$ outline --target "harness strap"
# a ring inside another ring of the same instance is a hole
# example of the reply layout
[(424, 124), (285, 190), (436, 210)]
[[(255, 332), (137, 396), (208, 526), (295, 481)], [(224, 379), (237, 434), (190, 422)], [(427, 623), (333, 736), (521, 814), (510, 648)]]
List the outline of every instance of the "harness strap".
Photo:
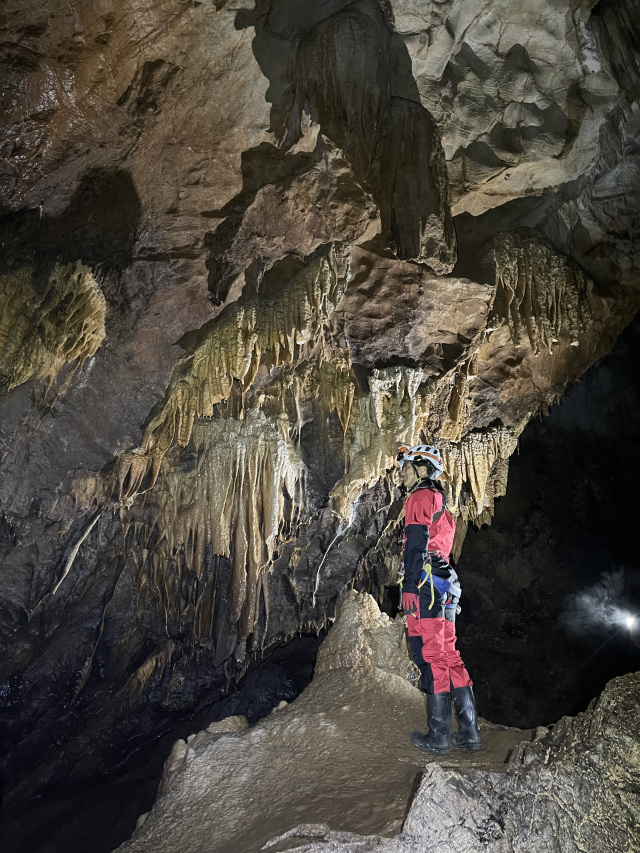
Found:
[(418, 590), (426, 583), (427, 579), (430, 581), (431, 591), (431, 603), (429, 609), (433, 608), (434, 600), (434, 586), (442, 596), (449, 594), (454, 597), (460, 598), (462, 591), (460, 585), (444, 579), (432, 574), (432, 567), (430, 563), (426, 563), (423, 569), (421, 579), (418, 585)]
[(431, 564), (427, 562), (424, 566), (422, 572), (422, 576), (420, 581), (417, 586), (419, 591), (428, 578), (430, 582), (431, 592), (431, 597), (430, 604), (428, 610), (432, 609), (434, 602), (435, 597), (434, 590), (434, 578), (432, 572), (432, 568)]

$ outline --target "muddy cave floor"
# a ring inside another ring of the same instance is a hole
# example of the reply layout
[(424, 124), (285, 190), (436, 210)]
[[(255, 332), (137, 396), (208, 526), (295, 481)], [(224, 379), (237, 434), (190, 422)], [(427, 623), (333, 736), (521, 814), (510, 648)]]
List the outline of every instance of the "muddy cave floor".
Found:
[[(246, 732), (214, 736), (212, 744), (198, 754), (197, 765), (206, 766), (206, 784), (200, 778), (175, 808), (203, 811), (196, 839), (174, 824), (174, 815), (161, 830), (164, 850), (198, 850), (203, 840), (209, 853), (248, 853), (259, 850), (266, 842), (300, 824), (325, 824), (333, 829), (392, 836), (399, 833), (427, 762), (434, 761), (447, 767), (502, 770), (517, 743), (532, 740), (534, 732), (481, 722), (485, 749), (478, 754), (454, 749), (449, 757), (427, 756), (412, 745), (408, 736), (415, 729), (425, 730), (424, 697), (405, 678), (371, 667), (323, 672), (289, 705), (286, 700)], [(165, 758), (176, 739), (201, 728), (203, 717), (166, 735), (125, 772), (70, 788), (54, 790), (6, 815), (0, 837), (4, 853), (57, 853), (63, 850), (108, 852), (131, 836), (137, 818), (153, 804)], [(215, 716), (246, 710), (254, 684), (218, 710)], [(295, 687), (286, 677), (264, 702), (291, 695)], [(158, 841), (153, 835), (149, 843), (128, 842), (126, 850), (152, 850)], [(283, 841), (272, 849), (285, 850), (293, 842)], [(315, 645), (309, 642), (303, 652), (309, 658)], [(254, 706), (248, 716), (260, 714), (262, 709)], [(225, 729), (225, 722), (212, 725)]]
[[(406, 680), (375, 668), (328, 672), (315, 680), (294, 704), (279, 709), (244, 735), (226, 735), (196, 757), (195, 766), (188, 769), (192, 783), (160, 819), (147, 837), (130, 841), (122, 851), (153, 850), (160, 834), (164, 838), (162, 849), (180, 851), (197, 850), (204, 839), (209, 853), (257, 853), (267, 842), (299, 825), (320, 825), (356, 833), (389, 836), (399, 833), (427, 762), (435, 760), (449, 767), (495, 770), (506, 767), (506, 761), (518, 742), (531, 739), (533, 733), (484, 724), (482, 730), (486, 750), (476, 754), (458, 750), (443, 759), (425, 755), (412, 745), (408, 736), (413, 729), (425, 729), (424, 698)], [(202, 821), (175, 828), (175, 816), (185, 808), (202, 812)], [(208, 782), (220, 782), (220, 795), (212, 802), (210, 787), (199, 785), (201, 761), (209, 763)], [(287, 841), (271, 849), (287, 849)]]
[[(536, 728), (522, 729), (480, 720), (485, 749), (477, 754), (458, 750), (443, 758), (420, 752), (409, 740), (413, 729), (426, 730), (425, 698), (400, 674), (376, 667), (344, 666), (327, 672), (325, 665), (313, 676), (317, 658), (331, 631), (318, 637), (299, 637), (273, 650), (253, 666), (232, 695), (208, 705), (204, 701), (199, 712), (158, 738), (153, 738), (119, 771), (75, 785), (53, 787), (38, 797), (3, 810), (0, 816), (0, 849), (5, 853), (109, 853), (125, 843), (122, 853), (190, 853), (206, 849), (210, 853), (250, 853), (296, 826), (309, 825), (308, 838), (318, 825), (365, 835), (395, 836), (401, 829), (428, 762), (463, 771), (479, 770), (504, 771), (518, 744), (534, 740)], [(145, 843), (133, 835), (139, 816), (149, 811), (166, 785), (166, 765), (172, 748), (180, 738), (188, 741), (198, 755), (181, 775), (188, 781)], [(196, 838), (182, 829), (181, 815), (201, 812)], [(299, 835), (268, 848), (277, 852), (301, 843)], [(234, 730), (241, 718), (248, 718), (249, 729)], [(391, 620), (387, 626), (401, 630), (400, 620)], [(354, 636), (340, 647), (358, 646)]]

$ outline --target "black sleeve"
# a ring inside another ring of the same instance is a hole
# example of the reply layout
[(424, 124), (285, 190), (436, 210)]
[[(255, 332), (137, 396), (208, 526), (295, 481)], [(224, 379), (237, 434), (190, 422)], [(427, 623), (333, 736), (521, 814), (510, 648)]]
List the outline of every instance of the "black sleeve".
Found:
[(405, 526), (406, 540), (404, 554), (404, 565), (405, 571), (403, 585), (403, 592), (414, 593), (418, 592), (417, 586), (420, 580), (428, 549), (429, 535), (429, 529), (427, 525), (412, 524)]

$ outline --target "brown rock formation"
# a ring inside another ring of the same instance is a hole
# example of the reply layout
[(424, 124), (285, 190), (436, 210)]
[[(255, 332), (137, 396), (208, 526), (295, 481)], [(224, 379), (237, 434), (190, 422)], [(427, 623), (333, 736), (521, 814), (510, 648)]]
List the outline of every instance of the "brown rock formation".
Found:
[(489, 521), (494, 498), (506, 489), (508, 460), (526, 423), (606, 352), (638, 307), (637, 70), (633, 54), (637, 16), (615, 16), (608, 3), (532, 3), (412, 2), (259, 0), (253, 8), (172, 1), (30, 5), (10, 1), (1, 20), (6, 87), (1, 180), (4, 254), (0, 271), (0, 525), (3, 719), (13, 749), (3, 764), (8, 778), (24, 777), (23, 790), (109, 768), (138, 746), (140, 731), (159, 730), (193, 708), (207, 691), (223, 694), (257, 648), (326, 623), (344, 586), (369, 573), (377, 590), (391, 580), (398, 495), (390, 474), (398, 443), (440, 441), (448, 463), (448, 498), (461, 520), (458, 553), (467, 521)]
[(635, 850), (640, 835), (635, 817), (640, 764), (638, 695), (640, 676), (636, 674), (613, 680), (585, 714), (561, 719), (551, 730), (523, 731), (480, 722), (485, 748), (480, 754), (456, 750), (446, 757), (425, 756), (410, 746), (407, 729), (424, 726), (423, 696), (405, 680), (409, 662), (403, 637), (403, 617), (390, 621), (367, 595), (348, 594), (320, 651), (314, 680), (295, 702), (274, 712), (246, 733), (236, 716), (175, 744), (165, 768), (160, 796), (131, 839), (117, 849), (124, 853), (190, 853), (203, 848), (228, 853), (294, 849), (302, 853), (355, 853), (364, 849), (390, 853), (410, 853), (439, 848), (456, 853), (500, 853), (522, 846), (531, 851)]

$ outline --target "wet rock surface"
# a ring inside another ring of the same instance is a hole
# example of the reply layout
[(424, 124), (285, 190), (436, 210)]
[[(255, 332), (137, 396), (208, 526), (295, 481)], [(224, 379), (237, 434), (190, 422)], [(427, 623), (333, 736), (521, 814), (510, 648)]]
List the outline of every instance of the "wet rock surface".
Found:
[(506, 490), (508, 460), (529, 418), (561, 395), (613, 342), (638, 309), (638, 10), (635, 2), (505, 4), (260, 0), (250, 9), (231, 3), (55, 3), (47, 9), (10, 0), (0, 20), (5, 88), (0, 178), (3, 294), (27, 278), (34, 293), (22, 341), (46, 340), (48, 305), (68, 305), (63, 289), (47, 289), (56, 265), (86, 267), (105, 297), (104, 336), (81, 368), (83, 328), (56, 350), (66, 353), (52, 386), (43, 385), (39, 347), (8, 348), (12, 312), (0, 316), (0, 560), (0, 688), (6, 798), (15, 803), (57, 781), (71, 784), (118, 767), (147, 740), (169, 730), (207, 696), (224, 697), (263, 648), (326, 625), (345, 586), (355, 583), (379, 592), (394, 578), (400, 496), (389, 475), (398, 444), (426, 440), (441, 443), (451, 470), (446, 489), (459, 526), (458, 555), (468, 522), (489, 522), (495, 499)]
[[(330, 829), (397, 835), (425, 766), (425, 756), (410, 743), (411, 730), (425, 728), (426, 715), (424, 697), (406, 678), (413, 668), (406, 647), (404, 619), (382, 615), (371, 596), (351, 591), (340, 606), (338, 616), (320, 650), (312, 683), (292, 704), (275, 709), (271, 715), (246, 732), (239, 732), (238, 718), (233, 717), (176, 744), (165, 768), (158, 800), (130, 841), (119, 847), (119, 851), (169, 850), (184, 853), (206, 848), (215, 851), (257, 851), (272, 838), (302, 825), (292, 836), (321, 833), (318, 824)], [(481, 723), (485, 749), (482, 753), (456, 752), (437, 761), (448, 768), (490, 768), (498, 774), (506, 769), (508, 756), (520, 741), (531, 740), (532, 733)]]
[(638, 705), (639, 675), (633, 674), (614, 679), (588, 711), (575, 718), (563, 718), (550, 732), (517, 749), (505, 773), (451, 769), (435, 763), (428, 765), (400, 835), (388, 841), (374, 835), (361, 837), (316, 828), (315, 834), (303, 827), (298, 836), (318, 837), (322, 840), (291, 848), (301, 853), (318, 853), (329, 850), (338, 853), (354, 853), (363, 849), (405, 853), (433, 848), (451, 851), (507, 851), (523, 846), (532, 851), (570, 851), (606, 849), (632, 851), (638, 848), (638, 777), (640, 765)]
[[(431, 761), (411, 745), (408, 736), (411, 727), (424, 728), (424, 699), (400, 671), (409, 665), (401, 618), (391, 621), (380, 613), (371, 597), (351, 592), (320, 651), (314, 681), (293, 704), (278, 709), (250, 731), (242, 733), (236, 717), (176, 745), (165, 769), (160, 797), (130, 841), (118, 848), (122, 853), (151, 850), (191, 851), (201, 849), (239, 851), (296, 849), (308, 853), (370, 849), (400, 852), (436, 847), (453, 851), (510, 850), (521, 844), (534, 851), (635, 850), (638, 843), (638, 781), (640, 777), (639, 708), (640, 675), (636, 674), (614, 679), (584, 713), (533, 733), (480, 723), (486, 750), (476, 753), (457, 752)], [(348, 638), (349, 657), (342, 656)]]

